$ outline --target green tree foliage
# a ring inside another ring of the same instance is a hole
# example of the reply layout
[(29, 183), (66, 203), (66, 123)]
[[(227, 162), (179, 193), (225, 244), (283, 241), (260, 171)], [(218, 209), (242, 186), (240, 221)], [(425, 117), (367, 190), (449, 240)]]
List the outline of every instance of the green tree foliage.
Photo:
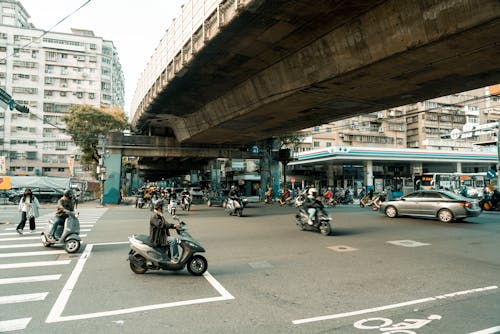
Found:
[(289, 148), (293, 150), (301, 144), (306, 136), (304, 133), (300, 132), (296, 132), (294, 133), (287, 134), (279, 137), (280, 141), (280, 148)]
[(119, 108), (115, 107), (110, 110), (101, 109), (88, 105), (73, 105), (70, 110), (69, 114), (63, 116), (62, 119), (66, 124), (66, 131), (72, 138), (75, 143), (82, 151), (81, 162), (83, 166), (90, 167), (98, 163), (100, 156), (98, 149), (98, 139), (100, 135), (105, 135), (113, 130), (125, 130), (128, 126), (128, 121), (123, 111)]

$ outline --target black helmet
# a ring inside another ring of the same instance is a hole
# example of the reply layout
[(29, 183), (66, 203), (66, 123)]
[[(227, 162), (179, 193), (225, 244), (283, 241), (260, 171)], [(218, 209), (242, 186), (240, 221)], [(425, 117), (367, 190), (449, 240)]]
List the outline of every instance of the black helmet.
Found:
[(68, 190), (65, 190), (63, 195), (66, 197), (71, 198), (73, 195), (73, 193), (71, 189), (66, 189)]
[(154, 208), (162, 208), (164, 204), (164, 201), (160, 199), (154, 202)]

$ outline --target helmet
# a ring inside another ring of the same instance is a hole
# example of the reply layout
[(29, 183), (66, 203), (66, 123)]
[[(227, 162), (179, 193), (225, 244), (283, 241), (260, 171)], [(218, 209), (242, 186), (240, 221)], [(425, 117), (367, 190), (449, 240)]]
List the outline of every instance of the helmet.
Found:
[(308, 191), (308, 196), (312, 197), (316, 197), (318, 192), (316, 188), (310, 188)]
[(232, 187), (231, 185), (231, 190), (236, 190), (237, 188), (234, 184)]
[(164, 201), (160, 199), (158, 201), (157, 199), (154, 203), (154, 207), (155, 209), (158, 208), (162, 208), (164, 204)]
[(73, 193), (71, 189), (68, 189), (64, 191), (63, 195), (66, 197), (71, 198), (73, 195)]

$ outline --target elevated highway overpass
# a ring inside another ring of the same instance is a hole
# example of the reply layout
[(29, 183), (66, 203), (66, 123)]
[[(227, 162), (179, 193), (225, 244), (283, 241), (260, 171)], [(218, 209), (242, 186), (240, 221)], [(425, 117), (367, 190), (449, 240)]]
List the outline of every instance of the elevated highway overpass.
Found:
[(297, 0), (197, 0), (187, 2), (180, 16), (168, 30), (139, 81), (132, 107), (132, 125), (137, 133), (151, 135), (175, 137), (178, 144), (244, 144), (331, 121), (415, 102), (500, 82), (500, 0), (461, 0), (447, 1), (381, 0), (331, 1)]

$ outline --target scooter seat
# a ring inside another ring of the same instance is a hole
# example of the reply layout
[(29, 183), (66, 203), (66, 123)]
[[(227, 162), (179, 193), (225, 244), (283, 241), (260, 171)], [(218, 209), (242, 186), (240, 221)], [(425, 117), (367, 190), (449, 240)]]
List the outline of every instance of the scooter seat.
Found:
[(155, 247), (155, 246), (150, 240), (149, 236), (147, 235), (135, 235), (135, 239), (136, 239), (151, 247)]

